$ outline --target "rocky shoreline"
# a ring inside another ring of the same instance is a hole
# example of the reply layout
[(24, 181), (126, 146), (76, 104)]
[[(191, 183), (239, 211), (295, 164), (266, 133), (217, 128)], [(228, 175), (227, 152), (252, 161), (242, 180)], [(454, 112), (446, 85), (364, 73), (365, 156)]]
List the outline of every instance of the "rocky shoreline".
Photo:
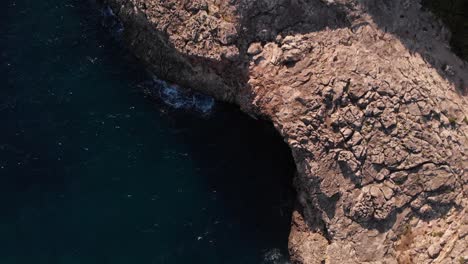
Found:
[(297, 166), (295, 185), (298, 195), (298, 209), (293, 215), (289, 245), (292, 263), (465, 263), (468, 256), (468, 219), (466, 215), (468, 169), (468, 64), (451, 52), (448, 43), (451, 34), (433, 15), (423, 10), (418, 1), (316, 0), (234, 0), (230, 1), (210, 0), (179, 1), (175, 0), (105, 0), (124, 25), (123, 36), (131, 51), (154, 73), (163, 79), (209, 94), (220, 100), (238, 104), (249, 115), (271, 121), (290, 147)]

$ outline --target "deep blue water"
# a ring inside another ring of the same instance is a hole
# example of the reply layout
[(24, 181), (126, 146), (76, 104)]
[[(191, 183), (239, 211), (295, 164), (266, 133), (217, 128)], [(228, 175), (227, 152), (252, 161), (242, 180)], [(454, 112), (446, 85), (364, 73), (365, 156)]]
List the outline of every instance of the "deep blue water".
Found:
[[(286, 255), (291, 195), (288, 187), (294, 168), (287, 148), (269, 126), (250, 119), (234, 108), (199, 95), (184, 97), (170, 87), (163, 88), (149, 76), (118, 41), (118, 29), (89, 2), (84, 0), (1, 0), (0, 28), (0, 264), (49, 264), (126, 263), (130, 264), (167, 263), (284, 263), (266, 260)], [(163, 98), (146, 98), (141, 89), (149, 87)]]

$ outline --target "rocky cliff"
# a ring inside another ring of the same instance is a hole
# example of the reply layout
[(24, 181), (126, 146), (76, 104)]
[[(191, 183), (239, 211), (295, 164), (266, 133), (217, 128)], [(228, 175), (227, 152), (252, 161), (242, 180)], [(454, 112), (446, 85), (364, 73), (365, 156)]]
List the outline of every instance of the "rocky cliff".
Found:
[(289, 245), (292, 263), (466, 263), (468, 256), (467, 174), (468, 122), (468, 65), (451, 52), (448, 42), (451, 34), (433, 15), (425, 11), (417, 0), (104, 0), (125, 25), (124, 37), (130, 48), (152, 71), (162, 78), (205, 92), (219, 99), (238, 104), (248, 114), (271, 121), (291, 148), (297, 167), (295, 186), (298, 192), (298, 205), (293, 217)]

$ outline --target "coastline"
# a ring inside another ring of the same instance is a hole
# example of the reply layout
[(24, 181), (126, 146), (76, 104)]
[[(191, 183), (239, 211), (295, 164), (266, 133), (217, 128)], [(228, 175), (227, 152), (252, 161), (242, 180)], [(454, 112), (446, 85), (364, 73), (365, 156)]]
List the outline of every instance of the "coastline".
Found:
[[(465, 227), (467, 148), (467, 100), (466, 95), (467, 65), (447, 48), (448, 36), (444, 27), (416, 4), (409, 4), (405, 10), (400, 9), (404, 1), (397, 1), (393, 7), (382, 5), (368, 6), (352, 1), (297, 3), (285, 9), (281, 1), (248, 3), (237, 1), (232, 4), (198, 0), (186, 5), (171, 0), (164, 4), (155, 1), (113, 0), (105, 1), (124, 24), (123, 36), (129, 48), (150, 70), (161, 78), (210, 95), (219, 100), (237, 104), (246, 114), (271, 121), (292, 150), (298, 172), (295, 182), (300, 207), (293, 215), (290, 250), (293, 263), (355, 263), (383, 261), (389, 263), (420, 263), (453, 259), (466, 249), (466, 235), (460, 234)], [(441, 238), (431, 236), (429, 231), (435, 224), (446, 230)], [(417, 18), (404, 24), (387, 15), (388, 11), (401, 12), (398, 19)], [(292, 21), (281, 22), (274, 18), (284, 19), (296, 13)], [(440, 245), (431, 254), (426, 254), (434, 244)], [(405, 34), (411, 25), (414, 36)], [(316, 14), (315, 10), (325, 17), (312, 19)]]

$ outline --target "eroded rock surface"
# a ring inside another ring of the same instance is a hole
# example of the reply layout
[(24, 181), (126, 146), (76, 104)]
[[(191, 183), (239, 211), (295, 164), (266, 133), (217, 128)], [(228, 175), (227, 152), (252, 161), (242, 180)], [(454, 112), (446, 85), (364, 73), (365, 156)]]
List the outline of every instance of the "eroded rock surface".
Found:
[(453, 54), (447, 44), (450, 34), (434, 16), (423, 11), (418, 1), (402, 0), (387, 1), (353, 0), (198, 0), (194, 1), (160, 0), (106, 0), (125, 25), (125, 38), (136, 55), (161, 77), (210, 94), (220, 99), (239, 104), (243, 110), (251, 115), (271, 120), (291, 148), (298, 170), (295, 185), (298, 192), (298, 211), (294, 213), (290, 241), (290, 252), (293, 263), (456, 263), (468, 258), (466, 205), (468, 159), (466, 153), (468, 146), (468, 68), (466, 63)]

